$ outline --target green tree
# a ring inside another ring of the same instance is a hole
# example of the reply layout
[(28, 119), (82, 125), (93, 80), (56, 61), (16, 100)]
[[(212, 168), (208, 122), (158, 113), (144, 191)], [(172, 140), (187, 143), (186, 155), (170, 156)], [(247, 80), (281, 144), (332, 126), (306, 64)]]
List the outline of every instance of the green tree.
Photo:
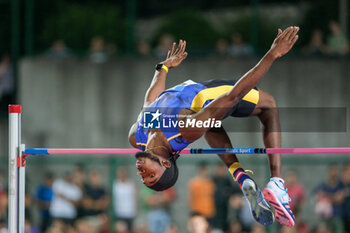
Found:
[(192, 10), (180, 10), (168, 16), (163, 19), (162, 23), (156, 32), (154, 37), (154, 41), (157, 42), (161, 35), (165, 34), (169, 34), (173, 35), (177, 39), (185, 39), (191, 46), (191, 48), (200, 48), (213, 46), (219, 35), (215, 29), (210, 23), (203, 15), (196, 11)]
[(267, 16), (261, 15), (254, 17), (253, 15), (243, 14), (233, 21), (231, 22), (227, 22), (225, 27), (227, 30), (223, 33), (226, 37), (230, 38), (235, 32), (241, 34), (245, 42), (247, 42), (251, 44), (257, 52), (265, 52), (270, 46), (277, 33), (278, 26), (271, 20)]
[(301, 32), (304, 36), (300, 38), (302, 44), (306, 44), (310, 41), (312, 33), (315, 29), (320, 29), (325, 33), (329, 33), (329, 22), (332, 20), (338, 20), (338, 1), (320, 0), (316, 1), (309, 1), (313, 3), (310, 4), (308, 9), (305, 13), (301, 26)]
[(65, 6), (57, 15), (53, 15), (44, 23), (41, 38), (42, 44), (49, 46), (54, 41), (58, 39), (62, 39), (74, 50), (86, 50), (89, 46), (91, 38), (95, 36), (101, 36), (107, 41), (115, 44), (120, 47), (123, 47), (125, 43), (125, 23), (120, 14), (118, 8), (114, 5), (87, 5), (71, 4)]

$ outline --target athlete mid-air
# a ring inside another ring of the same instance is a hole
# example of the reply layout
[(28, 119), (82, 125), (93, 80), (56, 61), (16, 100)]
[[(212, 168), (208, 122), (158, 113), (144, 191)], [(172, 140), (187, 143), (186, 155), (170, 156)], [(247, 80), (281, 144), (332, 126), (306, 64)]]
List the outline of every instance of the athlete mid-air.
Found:
[[(294, 26), (283, 31), (278, 28), (278, 33), (269, 50), (254, 68), (250, 70), (238, 80), (213, 80), (197, 83), (190, 80), (166, 90), (166, 77), (169, 69), (177, 67), (187, 56), (187, 52), (185, 52), (186, 42), (181, 40), (178, 46), (174, 43), (164, 62), (158, 64), (151, 84), (145, 95), (143, 108), (136, 123), (130, 128), (129, 139), (132, 146), (143, 151), (136, 154), (137, 161), (136, 166), (144, 184), (153, 190), (160, 191), (170, 188), (174, 185), (178, 177), (178, 169), (176, 163), (178, 152), (185, 148), (191, 143), (203, 136), (212, 148), (233, 148), (225, 129), (221, 125), (221, 120), (229, 116), (240, 117), (257, 116), (263, 126), (263, 140), (266, 147), (271, 148), (281, 148), (280, 123), (275, 101), (273, 97), (255, 86), (268, 70), (276, 59), (287, 53), (297, 41), (299, 28)], [(219, 154), (220, 159), (225, 163), (234, 180), (238, 182), (244, 195), (248, 199), (254, 218), (263, 225), (273, 224), (275, 216), (277, 221), (284, 225), (291, 226), (295, 224), (294, 216), (289, 207), (289, 197), (284, 187), (284, 181), (281, 177), (281, 161), (280, 154), (268, 154), (271, 178), (262, 193), (251, 177), (243, 170), (235, 155)], [(271, 209), (271, 205), (275, 208), (275, 214)]]

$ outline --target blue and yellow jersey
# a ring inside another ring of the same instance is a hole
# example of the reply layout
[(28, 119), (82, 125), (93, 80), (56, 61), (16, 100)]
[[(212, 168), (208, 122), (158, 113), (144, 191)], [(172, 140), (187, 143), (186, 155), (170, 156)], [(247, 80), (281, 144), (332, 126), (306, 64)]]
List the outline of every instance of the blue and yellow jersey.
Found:
[[(179, 131), (178, 122), (178, 118), (179, 112), (183, 109), (189, 109), (195, 112), (198, 112), (216, 98), (230, 91), (237, 81), (232, 80), (211, 80), (200, 83), (193, 82), (192, 80), (189, 80), (172, 88), (168, 89), (161, 93), (155, 101), (142, 111), (139, 118), (135, 137), (137, 146), (142, 150), (144, 150), (147, 142), (148, 134), (148, 130), (151, 128), (159, 128), (163, 132), (174, 152), (178, 152), (187, 147), (191, 143), (184, 139)], [(227, 116), (244, 117), (249, 116), (254, 109), (259, 99), (258, 89), (254, 88), (237, 104), (228, 110)]]

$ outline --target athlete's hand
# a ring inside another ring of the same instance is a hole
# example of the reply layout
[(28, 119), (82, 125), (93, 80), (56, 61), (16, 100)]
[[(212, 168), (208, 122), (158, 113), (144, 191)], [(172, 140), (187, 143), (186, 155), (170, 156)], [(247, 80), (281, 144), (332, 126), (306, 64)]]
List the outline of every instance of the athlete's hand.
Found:
[(282, 33), (282, 29), (278, 29), (278, 33), (274, 41), (273, 42), (269, 52), (274, 58), (278, 58), (284, 55), (288, 52), (289, 52), (297, 40), (299, 36), (297, 34), (299, 30), (299, 27), (293, 26), (286, 28)]
[(185, 51), (186, 45), (186, 41), (181, 40), (180, 39), (178, 47), (174, 41), (171, 51), (170, 49), (168, 52), (167, 57), (165, 61), (162, 63), (170, 69), (176, 67), (181, 64), (182, 61), (187, 57), (188, 53), (186, 52)]

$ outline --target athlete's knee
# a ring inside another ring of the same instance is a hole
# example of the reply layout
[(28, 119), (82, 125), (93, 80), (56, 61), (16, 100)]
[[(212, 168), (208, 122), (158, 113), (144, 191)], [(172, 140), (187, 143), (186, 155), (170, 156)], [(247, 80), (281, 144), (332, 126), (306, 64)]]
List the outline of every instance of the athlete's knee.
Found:
[(264, 92), (261, 92), (260, 95), (259, 105), (260, 113), (258, 113), (259, 118), (263, 121), (268, 120), (278, 120), (278, 112), (277, 105), (276, 101), (274, 97), (268, 93)]
[(271, 94), (264, 92), (264, 96), (263, 99), (264, 103), (263, 104), (265, 108), (277, 108), (277, 104), (275, 99)]

